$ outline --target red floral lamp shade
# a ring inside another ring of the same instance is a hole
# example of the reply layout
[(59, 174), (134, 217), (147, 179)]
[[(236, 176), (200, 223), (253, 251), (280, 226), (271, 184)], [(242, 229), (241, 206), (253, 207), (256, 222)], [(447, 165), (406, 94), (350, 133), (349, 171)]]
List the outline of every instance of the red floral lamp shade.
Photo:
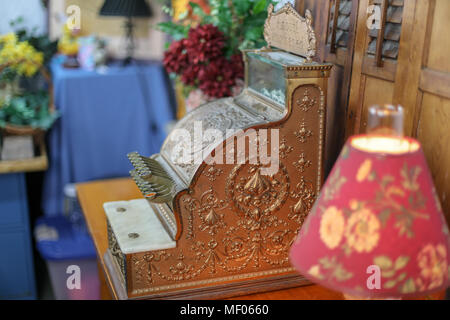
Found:
[(419, 141), (403, 137), (401, 145), (394, 145), (389, 153), (377, 153), (377, 145), (389, 150), (395, 139), (379, 137), (371, 149), (367, 147), (368, 135), (350, 137), (340, 155), (316, 202), (291, 249), (290, 256), (291, 262), (303, 275), (324, 286), (347, 294), (362, 297), (381, 297), (422, 296), (429, 293), (444, 289), (449, 285), (450, 261), (449, 251), (450, 243), (449, 233), (435, 189)]

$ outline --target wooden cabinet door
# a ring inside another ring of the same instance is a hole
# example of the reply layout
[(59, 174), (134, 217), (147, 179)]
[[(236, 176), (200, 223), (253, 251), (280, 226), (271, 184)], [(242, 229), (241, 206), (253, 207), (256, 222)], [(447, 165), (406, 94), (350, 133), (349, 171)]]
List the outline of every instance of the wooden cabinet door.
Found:
[[(393, 103), (396, 75), (400, 62), (400, 39), (404, 40), (402, 32), (405, 32), (405, 20), (409, 19), (404, 15), (409, 13), (410, 7), (415, 5), (415, 0), (361, 0), (357, 20), (357, 27), (354, 51), (349, 104), (347, 116), (347, 123), (345, 133), (347, 137), (355, 133), (362, 133), (366, 131), (368, 107), (375, 104)], [(368, 23), (370, 16), (367, 10), (373, 5), (378, 6), (380, 14), (385, 17), (383, 30), (374, 28), (369, 30)]]
[(305, 9), (309, 9), (313, 15), (313, 22), (317, 40), (317, 52), (316, 61), (333, 63), (334, 66), (332, 70), (328, 85), (327, 110), (327, 138), (325, 159), (326, 159), (325, 169), (327, 174), (335, 161), (345, 140), (344, 132), (350, 88), (350, 84), (352, 69), (352, 64), (359, 0), (300, 0), (296, 2), (300, 12), (303, 15)]
[[(347, 117), (346, 136), (365, 132), (367, 123), (367, 108), (374, 104), (392, 103), (403, 105), (405, 112), (405, 134), (419, 139), (422, 143), (444, 211), (449, 222), (450, 214), (450, 60), (450, 39), (448, 32), (450, 25), (450, 0), (361, 0), (358, 15), (349, 104), (349, 110)], [(381, 31), (368, 29), (367, 22), (369, 16), (367, 12), (370, 5), (379, 5), (385, 18), (382, 43), (379, 39)], [(376, 60), (379, 53), (380, 62)]]
[(427, 1), (417, 0), (416, 17), (413, 31), (410, 58), (418, 57), (416, 72), (405, 72), (403, 79), (408, 87), (407, 89), (410, 95), (398, 91), (398, 102), (408, 99), (408, 103), (415, 109), (412, 117), (412, 135), (416, 137), (421, 141), (437, 190), (447, 221), (450, 222), (450, 37), (449, 33), (450, 27), (450, 0), (431, 0)]

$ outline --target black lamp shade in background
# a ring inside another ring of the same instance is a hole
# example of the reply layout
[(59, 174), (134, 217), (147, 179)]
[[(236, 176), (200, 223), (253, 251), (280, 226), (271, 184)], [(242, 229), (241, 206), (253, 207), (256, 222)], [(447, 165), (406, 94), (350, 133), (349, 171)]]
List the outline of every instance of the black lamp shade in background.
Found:
[(127, 41), (126, 52), (127, 50), (127, 56), (124, 61), (124, 65), (128, 64), (132, 61), (133, 57), (133, 53), (135, 48), (134, 39), (134, 26), (132, 18), (150, 18), (153, 14), (151, 9), (145, 0), (105, 0), (100, 10), (99, 15), (102, 16), (126, 17), (125, 28), (125, 34)]
[(154, 14), (151, 9), (145, 0), (105, 0), (105, 1), (100, 11), (100, 16), (109, 16), (132, 17), (150, 17)]

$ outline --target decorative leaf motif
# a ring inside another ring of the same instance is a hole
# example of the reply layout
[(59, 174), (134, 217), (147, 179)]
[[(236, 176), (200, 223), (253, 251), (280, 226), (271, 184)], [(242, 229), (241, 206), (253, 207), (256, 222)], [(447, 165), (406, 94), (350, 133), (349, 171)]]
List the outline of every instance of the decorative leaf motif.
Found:
[(324, 267), (322, 268), (328, 269), (332, 268), (333, 264), (334, 263), (327, 258), (329, 257), (325, 257), (320, 259), (319, 258), (319, 263)]
[(400, 291), (403, 295), (404, 294), (414, 293), (416, 290), (415, 284), (413, 279), (411, 278), (410, 278), (404, 282), (400, 289)]
[(405, 267), (408, 263), (410, 258), (407, 256), (400, 256), (396, 259), (395, 263), (395, 267), (394, 265), (395, 270), (399, 270)]
[(386, 278), (390, 278), (394, 276), (396, 272), (396, 270), (392, 269), (388, 269), (390, 270), (383, 270), (381, 274), (382, 276)]
[(383, 210), (378, 214), (379, 218), (383, 226), (383, 228), (386, 224), (388, 219), (389, 219), (391, 212), (392, 211), (388, 208)]
[(389, 175), (384, 175), (381, 181), (381, 184), (383, 188), (386, 188), (388, 184), (392, 183), (395, 179), (393, 176)]
[(404, 280), (406, 278), (407, 274), (408, 273), (404, 272), (402, 273), (397, 277), (397, 281), (400, 282)]
[(386, 192), (386, 196), (389, 197), (392, 195), (396, 195), (402, 197), (406, 196), (405, 195), (405, 192), (401, 189), (397, 187), (393, 186), (392, 186), (388, 188)]
[(342, 265), (338, 264), (335, 269), (333, 273), (334, 277), (339, 281), (345, 281), (351, 278), (352, 278), (353, 274), (342, 267)]
[(400, 173), (403, 179), (402, 186), (406, 189), (412, 191), (416, 191), (419, 189), (419, 185), (417, 181), (417, 179), (422, 170), (422, 168), (418, 166), (417, 166), (413, 168), (409, 169), (407, 163), (405, 162)]
[(397, 220), (394, 226), (399, 229), (399, 235), (401, 236), (405, 235), (409, 238), (413, 238), (414, 234), (412, 230), (413, 217), (412, 217), (407, 213), (399, 215), (396, 216), (396, 220)]
[(319, 259), (319, 263), (322, 265), (323, 269), (327, 270), (329, 271), (326, 276), (329, 279), (335, 278), (338, 281), (345, 281), (353, 277), (353, 273), (350, 272), (343, 267), (342, 264), (338, 263), (336, 257), (332, 257), (330, 260), (327, 256), (323, 258)]
[(394, 287), (397, 283), (396, 280), (391, 280), (387, 281), (384, 285), (385, 290), (386, 289), (390, 289)]
[(385, 256), (379, 256), (374, 258), (374, 263), (378, 266), (383, 270), (386, 270), (391, 268), (393, 264), (392, 260), (389, 257)]

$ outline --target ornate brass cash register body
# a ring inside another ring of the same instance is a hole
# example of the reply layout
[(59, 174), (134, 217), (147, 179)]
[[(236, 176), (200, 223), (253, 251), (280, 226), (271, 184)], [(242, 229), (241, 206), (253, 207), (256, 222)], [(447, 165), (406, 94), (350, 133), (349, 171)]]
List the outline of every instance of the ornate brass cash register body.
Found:
[[(199, 107), (180, 120), (161, 148), (161, 152), (148, 158), (135, 153), (128, 154), (135, 169), (130, 173), (145, 198), (136, 200), (103, 204), (108, 222), (109, 249), (105, 257), (115, 290), (120, 298), (220, 298), (246, 293), (271, 290), (302, 285), (307, 281), (291, 267), (288, 258), (288, 250), (318, 194), (323, 180), (323, 160), (325, 131), (327, 82), (331, 65), (312, 62), (311, 58), (315, 55), (315, 36), (311, 26), (311, 16), (308, 11), (304, 19), (289, 4), (274, 14), (271, 6), (265, 28), (266, 48), (244, 52), (246, 87), (238, 97), (217, 100)], [(262, 160), (263, 148), (270, 156)], [(195, 141), (195, 136), (203, 134), (202, 140)]]

